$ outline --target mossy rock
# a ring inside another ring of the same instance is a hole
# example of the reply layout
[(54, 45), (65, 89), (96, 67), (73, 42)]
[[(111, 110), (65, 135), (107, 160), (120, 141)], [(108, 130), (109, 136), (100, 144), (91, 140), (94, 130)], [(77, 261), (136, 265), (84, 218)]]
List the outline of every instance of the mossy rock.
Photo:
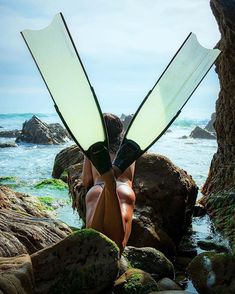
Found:
[(197, 292), (205, 294), (218, 293), (235, 293), (235, 255), (228, 254), (222, 253), (206, 252), (200, 254), (192, 260), (187, 269), (190, 276), (192, 280), (194, 287), (199, 291)]
[(35, 188), (40, 189), (48, 187), (52, 189), (60, 189), (58, 190), (68, 189), (68, 185), (63, 181), (59, 179), (46, 179), (42, 181), (35, 185)]
[(55, 245), (44, 249), (32, 255), (31, 256), (36, 282), (36, 293), (65, 294), (70, 294), (79, 293), (83, 294), (94, 293), (105, 293), (104, 290), (112, 285), (118, 273), (119, 268), (119, 250), (116, 244), (101, 233), (91, 229), (87, 229), (74, 232), (69, 236)]
[(157, 291), (158, 287), (156, 282), (151, 276), (151, 275), (139, 269), (132, 268), (130, 269), (129, 269), (115, 281), (115, 283), (113, 291), (115, 294), (147, 294), (151, 292), (152, 291)]
[(4, 185), (9, 187), (11, 188), (15, 188), (19, 186), (20, 184), (19, 179), (17, 177), (13, 176), (4, 176), (0, 177), (0, 185)]

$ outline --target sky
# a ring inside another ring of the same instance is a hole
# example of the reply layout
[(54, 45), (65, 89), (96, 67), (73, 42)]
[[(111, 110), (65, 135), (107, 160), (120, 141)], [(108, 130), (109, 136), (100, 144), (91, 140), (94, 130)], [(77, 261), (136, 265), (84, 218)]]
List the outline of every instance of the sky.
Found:
[[(127, 114), (134, 113), (143, 99), (155, 83), (177, 50), (190, 32), (194, 32), (202, 46), (212, 49), (220, 39), (220, 35), (217, 24), (211, 11), (208, 0), (198, 0), (194, 1), (186, 0), (117, 0), (36, 0), (0, 0), (0, 25), (1, 29), (0, 50), (0, 113), (50, 113), (55, 112), (52, 101), (21, 36), (20, 31), (27, 29), (41, 29), (49, 25), (56, 13), (62, 12), (66, 21), (96, 94), (103, 112), (123, 113)], [(219, 86), (218, 78), (213, 67), (185, 107), (181, 115), (182, 117), (201, 118), (208, 118), (215, 109), (215, 102), (218, 96)]]

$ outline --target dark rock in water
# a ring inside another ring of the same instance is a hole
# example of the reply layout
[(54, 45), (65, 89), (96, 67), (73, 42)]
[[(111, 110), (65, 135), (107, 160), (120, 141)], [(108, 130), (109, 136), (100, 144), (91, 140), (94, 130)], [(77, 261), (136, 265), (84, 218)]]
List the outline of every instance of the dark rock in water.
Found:
[(185, 135), (181, 137), (179, 138), (181, 139), (187, 139), (189, 137)]
[[(197, 194), (197, 188), (191, 176), (181, 169), (177, 167), (167, 158), (156, 154), (146, 154), (137, 160), (136, 165), (136, 170), (134, 180), (134, 188), (136, 195), (136, 203), (132, 225), (132, 232), (129, 240), (128, 245), (138, 247), (153, 247), (163, 252), (168, 257), (175, 255), (175, 246), (180, 240), (185, 230), (190, 223), (193, 210)], [(73, 203), (73, 207), (78, 209), (77, 210), (85, 222), (85, 198), (86, 190), (80, 179), (82, 165), (81, 163), (68, 168), (70, 193), (72, 194)]]
[(133, 115), (126, 115), (122, 114), (120, 118), (123, 124), (123, 129), (126, 130), (127, 130), (128, 127), (133, 117)]
[(216, 241), (200, 240), (197, 243), (197, 244), (202, 250), (211, 251), (213, 250), (217, 252), (218, 253), (229, 253), (229, 251), (227, 247), (222, 244), (217, 244), (217, 242)]
[(200, 254), (192, 260), (188, 267), (188, 272), (192, 280), (194, 286), (199, 293), (235, 293), (235, 257), (234, 255), (214, 253), (210, 252)]
[(118, 274), (119, 262), (119, 251), (117, 245), (112, 241), (102, 234), (90, 229), (77, 231), (58, 243), (35, 253), (31, 257), (35, 278), (35, 294), (53, 294), (96, 293), (105, 293), (105, 288), (112, 286), (113, 282)]
[(15, 257), (0, 258), (0, 294), (16, 294), (20, 293), (25, 294), (34, 294), (33, 287), (34, 289), (34, 282), (33, 271), (30, 256), (28, 255), (23, 255)]
[(216, 113), (214, 113), (211, 115), (211, 119), (210, 120), (205, 127), (205, 131), (206, 129), (207, 131), (215, 134), (214, 124), (216, 117)]
[(18, 143), (22, 142), (38, 144), (58, 144), (67, 142), (69, 139), (67, 131), (59, 124), (53, 124), (49, 125), (43, 122), (35, 116), (33, 116), (29, 121), (25, 121), (23, 125), (22, 133), (16, 138), (16, 142)]
[(206, 214), (206, 210), (204, 206), (200, 204), (196, 204), (194, 207), (193, 216), (196, 217), (200, 217), (205, 215)]
[(47, 246), (55, 243), (66, 237), (71, 231), (68, 226), (59, 221), (50, 218), (49, 214), (43, 211), (44, 208), (38, 199), (18, 192), (15, 192), (9, 188), (0, 185), (0, 256), (8, 257), (26, 253), (31, 254)]
[(160, 279), (165, 277), (174, 278), (174, 268), (172, 263), (167, 259), (163, 253), (153, 248), (149, 247), (138, 248), (130, 246), (127, 246), (124, 251), (123, 254), (127, 258), (130, 263), (132, 267), (137, 268), (149, 273), (156, 281), (160, 280)]
[(191, 132), (190, 137), (194, 138), (205, 139), (216, 139), (216, 136), (213, 134), (204, 129), (201, 129), (203, 128), (196, 126), (198, 127), (194, 127), (196, 128)]
[(65, 170), (70, 166), (81, 162), (82, 164), (84, 156), (77, 145), (73, 145), (69, 147), (64, 149), (57, 154), (55, 158), (54, 163), (52, 175), (55, 178), (60, 178), (60, 177)]
[[(182, 289), (177, 283), (172, 280), (168, 278), (164, 278), (160, 280), (159, 279), (158, 284), (157, 282), (160, 291), (171, 290), (181, 290), (182, 292)], [(168, 292), (173, 294), (175, 293), (173, 292)], [(184, 291), (183, 293), (185, 293)]]
[(13, 138), (14, 138), (20, 135), (21, 134), (21, 130), (12, 130), (8, 131), (0, 131), (0, 137)]
[(151, 275), (139, 269), (132, 268), (128, 270), (115, 281), (113, 292), (116, 294), (130, 294), (135, 293), (148, 294), (153, 291), (158, 291), (158, 286), (156, 282), (151, 276)]
[(17, 144), (13, 142), (14, 143), (0, 143), (0, 148), (5, 148), (14, 147), (18, 147), (18, 145)]

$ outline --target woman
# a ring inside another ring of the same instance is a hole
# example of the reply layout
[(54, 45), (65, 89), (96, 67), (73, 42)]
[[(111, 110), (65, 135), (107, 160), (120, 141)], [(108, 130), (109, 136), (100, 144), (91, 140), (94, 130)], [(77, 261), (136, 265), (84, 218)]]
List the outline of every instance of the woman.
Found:
[[(83, 185), (89, 189), (89, 190), (86, 196), (86, 227), (95, 229), (103, 233), (115, 242), (119, 246), (121, 254), (131, 234), (131, 228), (133, 212), (135, 201), (135, 195), (132, 186), (135, 164), (135, 162), (120, 175), (118, 175), (118, 171), (114, 169), (107, 173), (101, 176), (95, 168), (86, 157), (84, 161), (82, 177)], [(104, 114), (104, 118), (106, 125), (109, 141), (109, 150), (111, 161), (113, 161), (121, 143), (123, 132), (123, 127), (122, 123), (118, 117), (112, 114)]]

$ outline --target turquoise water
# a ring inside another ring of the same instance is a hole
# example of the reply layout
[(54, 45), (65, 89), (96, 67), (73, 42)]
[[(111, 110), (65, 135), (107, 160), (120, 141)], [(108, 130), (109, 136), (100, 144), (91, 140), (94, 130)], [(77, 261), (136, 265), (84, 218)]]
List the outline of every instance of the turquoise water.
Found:
[[(37, 196), (51, 196), (58, 200), (63, 199), (67, 201), (69, 199), (67, 190), (58, 190), (47, 188), (41, 189), (37, 189), (33, 186), (42, 180), (51, 178), (51, 175), (55, 156), (63, 149), (73, 144), (72, 141), (65, 144), (49, 146), (43, 145), (24, 144), (14, 148), (0, 148), (0, 177), (7, 176), (11, 176), (16, 177), (13, 189)], [(203, 184), (207, 176), (211, 159), (217, 148), (216, 140), (186, 139), (179, 139), (184, 135), (188, 136), (196, 125), (205, 126), (208, 120), (200, 120), (200, 121), (178, 118), (170, 128), (170, 131), (165, 133), (150, 150), (166, 156), (176, 165), (185, 170), (191, 175), (199, 187)], [(29, 113), (25, 114), (0, 114), (0, 131), (6, 130), (21, 129), (23, 123), (31, 118), (34, 113)], [(57, 210), (57, 217), (70, 225), (78, 227), (82, 225), (76, 213), (74, 214), (69, 204), (59, 206)], [(60, 122), (58, 115), (55, 113), (51, 114), (35, 114), (43, 121), (49, 123)], [(11, 142), (15, 139), (9, 138), (0, 138), (0, 142)]]

